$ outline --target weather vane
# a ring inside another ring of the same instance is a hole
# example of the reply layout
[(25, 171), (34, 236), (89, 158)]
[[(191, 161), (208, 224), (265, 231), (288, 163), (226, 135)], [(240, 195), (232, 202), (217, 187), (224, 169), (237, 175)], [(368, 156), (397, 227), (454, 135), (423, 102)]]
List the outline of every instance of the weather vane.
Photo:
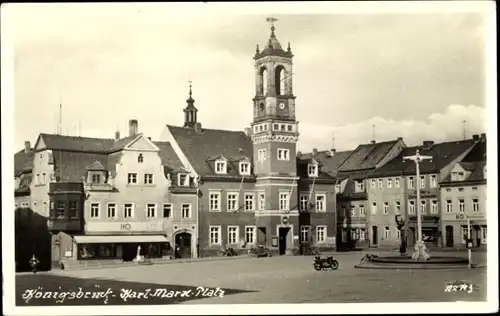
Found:
[(273, 17), (269, 17), (265, 20), (271, 24), (271, 30), (274, 35), (275, 26), (274, 28), (274, 22), (278, 21), (278, 19)]

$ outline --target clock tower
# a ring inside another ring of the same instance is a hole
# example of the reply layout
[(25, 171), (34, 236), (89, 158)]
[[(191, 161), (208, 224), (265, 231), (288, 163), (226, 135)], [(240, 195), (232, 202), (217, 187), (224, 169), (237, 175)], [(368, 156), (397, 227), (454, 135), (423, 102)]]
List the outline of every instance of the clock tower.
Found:
[(295, 245), (294, 236), (298, 235), (298, 185), (296, 154), (296, 146), (298, 139), (298, 123), (295, 117), (295, 98), (292, 85), (292, 62), (293, 56), (289, 42), (287, 49), (283, 49), (275, 34), (274, 18), (267, 18), (271, 25), (271, 34), (265, 46), (260, 50), (258, 45), (254, 58), (255, 62), (255, 96), (253, 100), (253, 112), (252, 133), (254, 172), (256, 176), (256, 186), (259, 196), (259, 210), (255, 212), (258, 231), (258, 243), (269, 245), (277, 242), (273, 239), (278, 238), (279, 250), (280, 254), (290, 253)]

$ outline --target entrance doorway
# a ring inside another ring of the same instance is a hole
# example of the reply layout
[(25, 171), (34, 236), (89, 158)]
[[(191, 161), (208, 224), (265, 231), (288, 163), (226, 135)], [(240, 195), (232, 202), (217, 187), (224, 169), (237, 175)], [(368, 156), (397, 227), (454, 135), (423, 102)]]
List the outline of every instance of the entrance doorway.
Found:
[(286, 227), (280, 227), (279, 230), (279, 255), (283, 255), (286, 253), (287, 239), (290, 228)]
[(267, 238), (266, 231), (266, 227), (258, 227), (257, 234), (257, 243), (258, 245), (262, 245), (266, 246), (267, 244)]
[(481, 236), (480, 227), (478, 225), (474, 225), (473, 228), (473, 233), (472, 235), (476, 242), (476, 247), (480, 247), (481, 243)]
[(453, 247), (454, 245), (454, 241), (453, 234), (454, 234), (453, 230), (453, 226), (447, 225), (445, 228), (446, 233), (445, 231), (446, 237), (445, 235), (446, 241), (446, 247)]
[(175, 258), (191, 258), (191, 234), (186, 232), (182, 232), (184, 233), (178, 233), (175, 238), (175, 247), (174, 251), (175, 255)]
[(125, 243), (123, 244), (122, 245), (122, 257), (123, 261), (133, 261), (137, 256), (137, 249), (138, 245), (134, 243)]
[(378, 227), (376, 226), (372, 226), (372, 244), (373, 246), (377, 246), (378, 244)]

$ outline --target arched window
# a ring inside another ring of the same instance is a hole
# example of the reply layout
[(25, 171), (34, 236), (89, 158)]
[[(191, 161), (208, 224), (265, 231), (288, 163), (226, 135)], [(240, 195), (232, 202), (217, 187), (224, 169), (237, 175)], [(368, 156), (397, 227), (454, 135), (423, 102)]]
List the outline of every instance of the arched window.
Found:
[(267, 92), (267, 83), (268, 73), (266, 68), (264, 67), (263, 66), (260, 70), (259, 85), (259, 94), (261, 95), (265, 95)]
[(276, 94), (279, 95), (283, 95), (286, 93), (285, 88), (285, 70), (283, 66), (280, 65), (276, 67), (275, 74), (275, 82)]
[(138, 163), (142, 163), (143, 161), (143, 155), (141, 154), (139, 154), (138, 159)]

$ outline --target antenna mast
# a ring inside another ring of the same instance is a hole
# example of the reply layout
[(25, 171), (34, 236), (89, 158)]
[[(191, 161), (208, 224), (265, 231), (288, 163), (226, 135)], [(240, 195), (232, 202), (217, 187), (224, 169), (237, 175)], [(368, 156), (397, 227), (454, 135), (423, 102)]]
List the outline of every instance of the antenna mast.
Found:
[(466, 120), (464, 120), (462, 121), (463, 125), (463, 138), (465, 141), (467, 136), (466, 133)]
[(332, 132), (332, 149), (335, 149), (335, 134), (336, 133)]
[(372, 125), (372, 143), (375, 143), (375, 125)]

